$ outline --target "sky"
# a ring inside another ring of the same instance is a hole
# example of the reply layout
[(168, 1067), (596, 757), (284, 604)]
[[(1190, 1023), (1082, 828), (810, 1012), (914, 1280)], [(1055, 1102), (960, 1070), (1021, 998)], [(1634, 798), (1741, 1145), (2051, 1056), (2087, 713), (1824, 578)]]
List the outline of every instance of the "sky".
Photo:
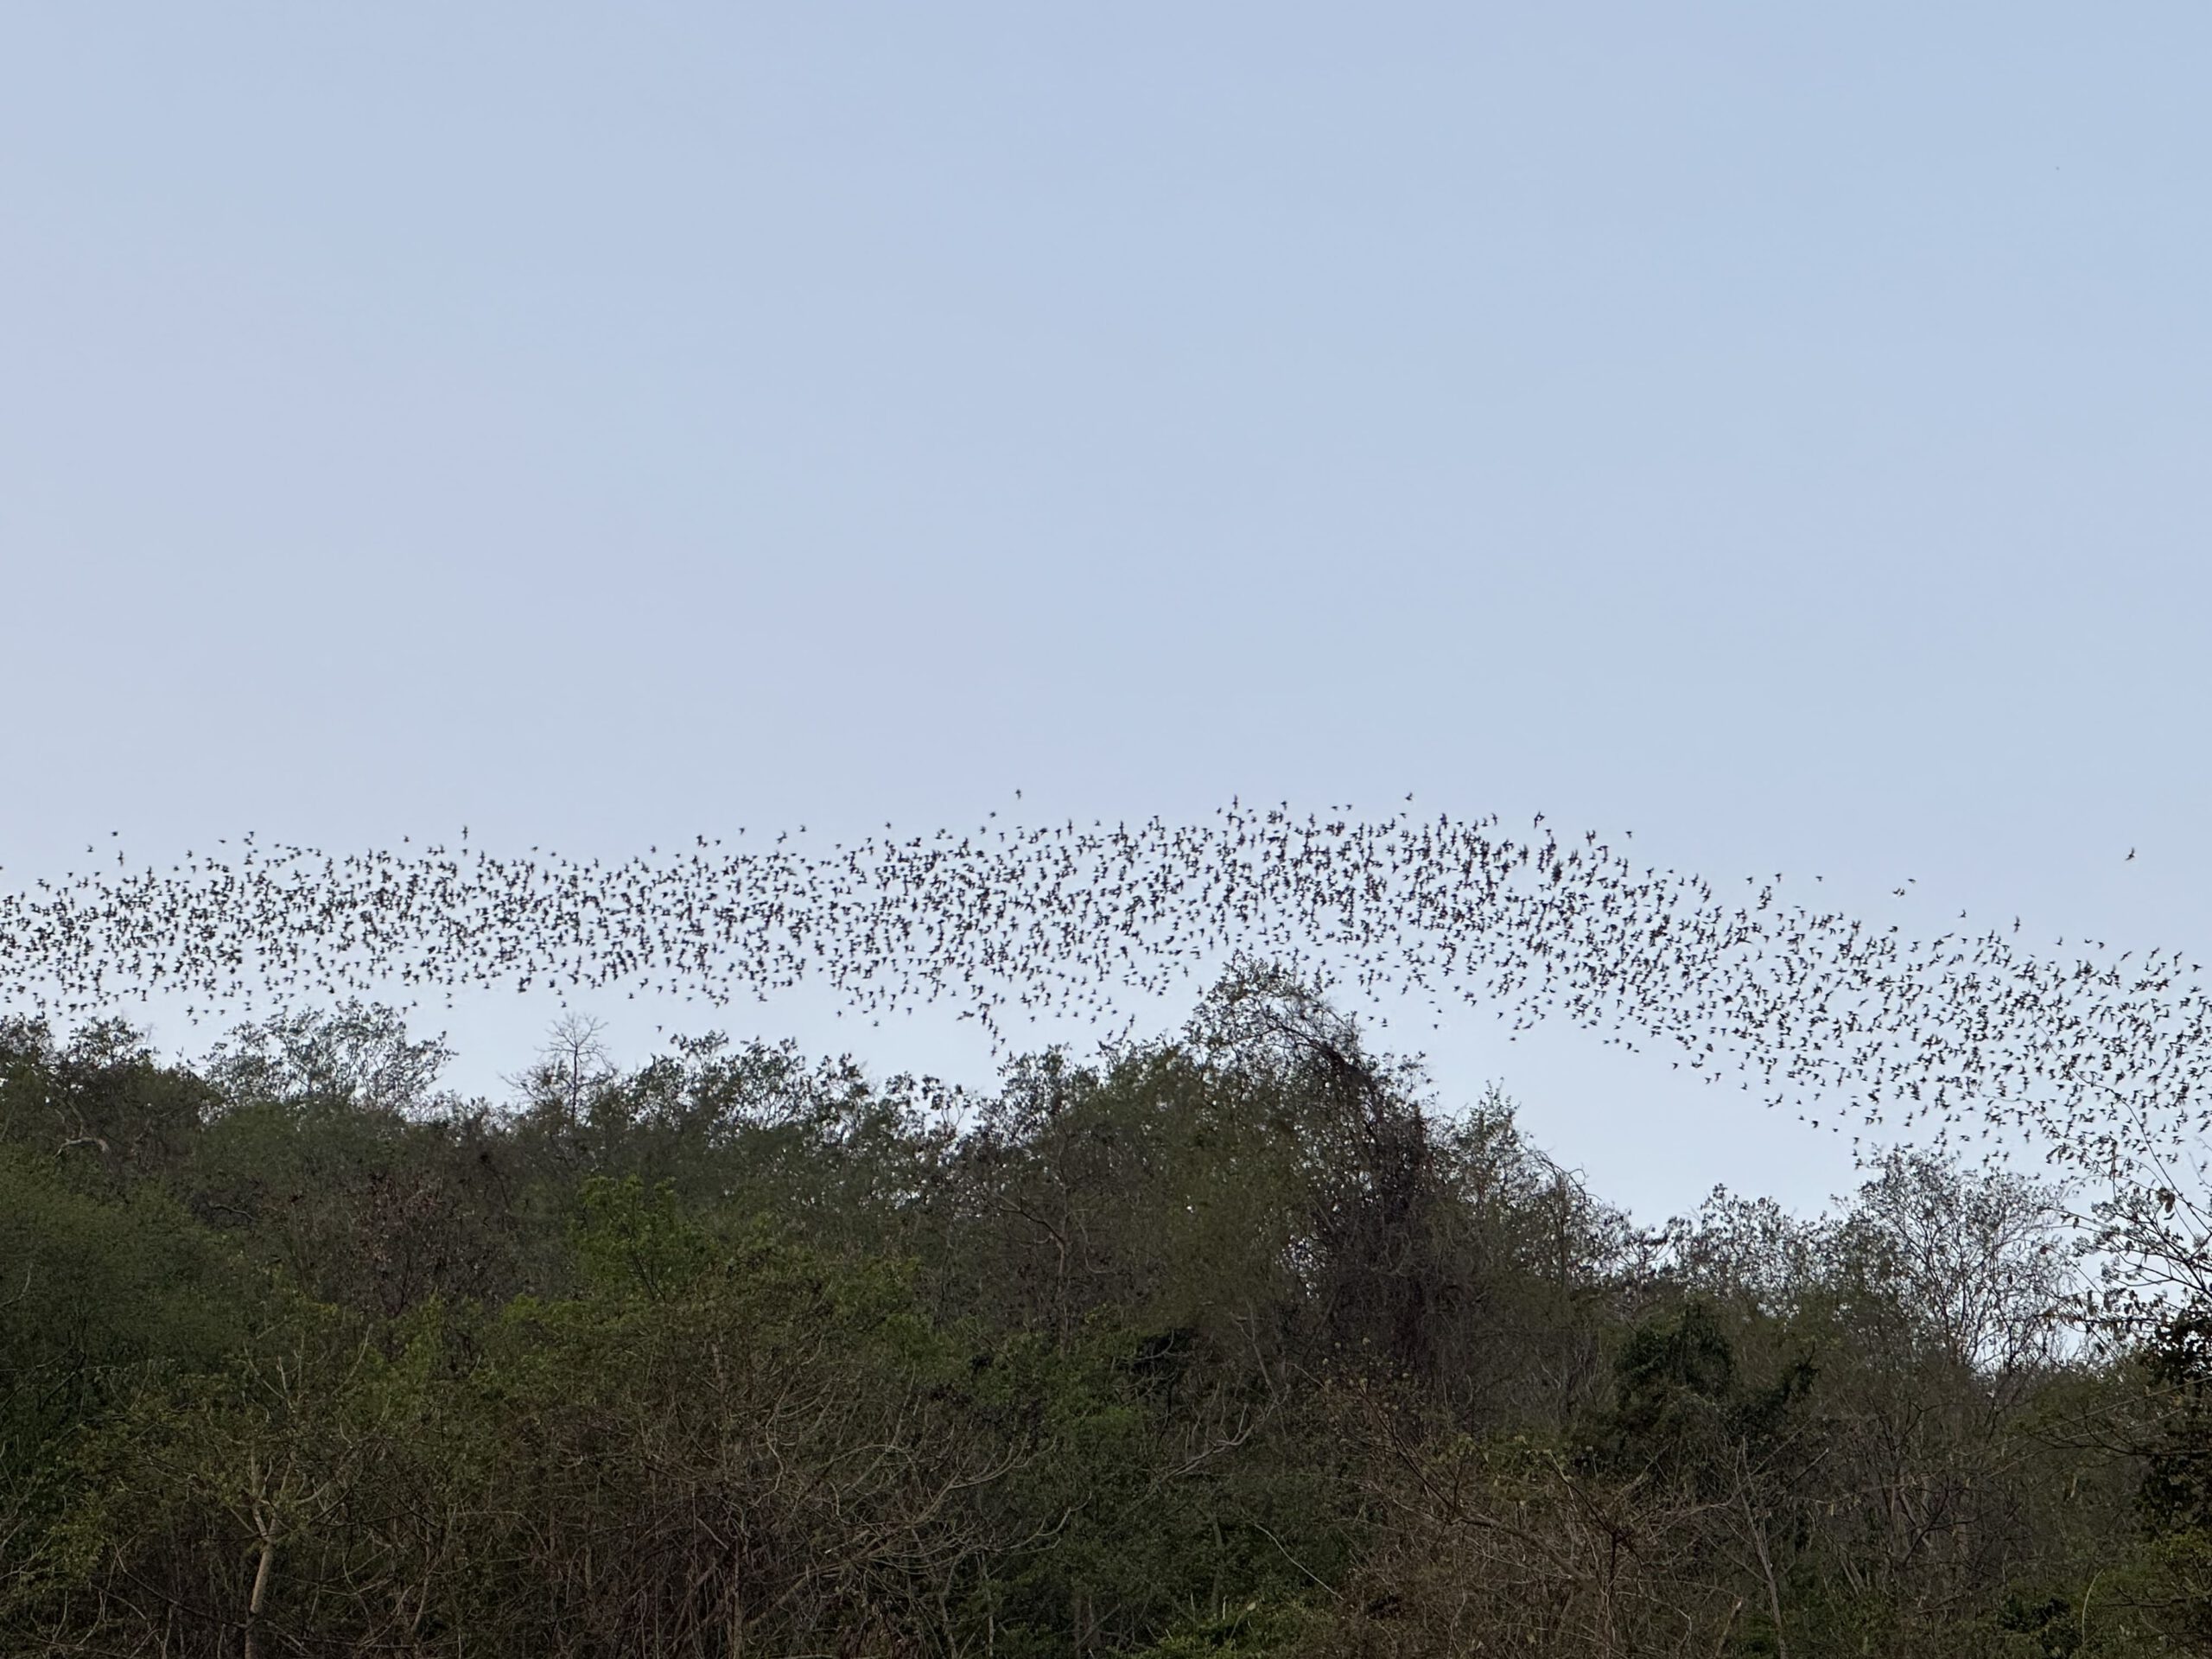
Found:
[[(2202, 658), (2212, 595), (2212, 12), (2197, 4), (1735, 6), (532, 4), (10, 7), (0, 26), (0, 883), (57, 875), (109, 831), (153, 860), (243, 830), (341, 850), (435, 838), (612, 858), (741, 824), (833, 836), (1021, 818), (1202, 818), (1234, 797), (1624, 828), (1652, 860), (1723, 879), (1781, 872), (1915, 934), (2022, 917), (2027, 935), (2212, 950)], [(1841, 1141), (1562, 1030), (1508, 1046), (1471, 1019), (1428, 1042), (1442, 1097), (1503, 1083), (1536, 1138), (1644, 1217), (1685, 1208), (1718, 1182), (1810, 1206), (1853, 1179)], [(982, 1082), (990, 1058), (926, 1018), (886, 1043), (788, 998), (739, 1027)], [(471, 1088), (521, 1069), (556, 1011), (481, 998), (444, 1017)], [(603, 1009), (625, 1060), (690, 1010)], [(182, 1052), (213, 1039), (156, 1009), (156, 1039)]]

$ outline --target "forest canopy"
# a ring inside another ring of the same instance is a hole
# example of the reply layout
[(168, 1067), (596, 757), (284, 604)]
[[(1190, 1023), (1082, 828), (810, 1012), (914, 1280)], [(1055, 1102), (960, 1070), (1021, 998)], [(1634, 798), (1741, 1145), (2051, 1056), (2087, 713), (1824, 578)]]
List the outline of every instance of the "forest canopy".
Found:
[(1768, 1655), (2114, 1656), (2212, 1650), (2212, 1312), (2183, 1284), (2124, 1323), (2095, 1319), (2069, 1193), (2005, 1169), (1897, 1151), (1822, 1218), (1724, 1192), (1662, 1228), (1638, 1228), (1530, 1137), (1509, 1099), (1450, 1103), (1294, 973), (1246, 966), (1224, 977), (1179, 1033), (1013, 1056), (986, 1095), (706, 1033), (626, 1071), (571, 1018), (496, 1104), (441, 1091), (445, 1052), (387, 1008), (356, 1001), (245, 1026), (197, 1064), (163, 1060), (125, 1023), (0, 1025), (0, 1642), (25, 1653), (550, 1655)]

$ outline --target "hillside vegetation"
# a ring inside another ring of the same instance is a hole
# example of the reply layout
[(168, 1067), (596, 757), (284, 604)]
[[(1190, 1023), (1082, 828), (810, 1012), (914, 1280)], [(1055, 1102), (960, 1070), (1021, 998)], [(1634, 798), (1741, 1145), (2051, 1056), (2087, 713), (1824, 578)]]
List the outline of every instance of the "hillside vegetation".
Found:
[(708, 1036), (623, 1074), (571, 1023), (498, 1108), (439, 1093), (440, 1050), (363, 1005), (251, 1027), (195, 1067), (160, 1062), (127, 1026), (0, 1025), (0, 1649), (12, 1654), (844, 1656), (1738, 1656), (2049, 1659), (2212, 1652), (2212, 1311), (2177, 1300), (2120, 1335), (2067, 1320), (2076, 1268), (2056, 1194), (2022, 1177), (1897, 1154), (1834, 1216), (1811, 1222), (1726, 1192), (1666, 1229), (1640, 1230), (1530, 1141), (1503, 1097), (1450, 1108), (1295, 980), (1249, 970), (1223, 982), (1185, 1032), (1083, 1061), (1053, 1051), (1014, 1062), (988, 1099)]

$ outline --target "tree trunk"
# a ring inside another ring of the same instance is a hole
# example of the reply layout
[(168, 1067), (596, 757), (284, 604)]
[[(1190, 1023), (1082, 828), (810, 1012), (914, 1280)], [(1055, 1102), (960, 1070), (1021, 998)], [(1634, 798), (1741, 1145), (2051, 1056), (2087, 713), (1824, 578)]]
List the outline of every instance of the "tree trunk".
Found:
[(244, 1659), (259, 1659), (258, 1624), (265, 1602), (272, 1573), (274, 1551), (273, 1535), (264, 1529), (256, 1571), (250, 1595), (244, 1637)]

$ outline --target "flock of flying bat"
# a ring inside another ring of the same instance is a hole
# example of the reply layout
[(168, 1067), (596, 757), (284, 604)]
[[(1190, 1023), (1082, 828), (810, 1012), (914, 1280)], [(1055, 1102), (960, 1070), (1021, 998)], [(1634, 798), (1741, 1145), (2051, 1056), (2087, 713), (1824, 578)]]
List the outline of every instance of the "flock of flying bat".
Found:
[(1497, 818), (1362, 821), (1235, 804), (1200, 823), (1000, 826), (801, 851), (785, 836), (748, 851), (710, 841), (609, 866), (534, 849), (521, 858), (435, 845), (339, 855), (246, 838), (159, 872), (86, 874), (0, 894), (0, 1006), (76, 1018), (158, 989), (187, 995), (194, 1018), (265, 996), (504, 987), (560, 995), (661, 992), (722, 1004), (818, 978), (862, 1014), (949, 1001), (1004, 1042), (1008, 1022), (1027, 1016), (1122, 1022), (1130, 993), (1154, 995), (1221, 959), (1262, 959), (1367, 994), (1414, 996), (1435, 1013), (1465, 1001), (1513, 1033), (1558, 1019), (1813, 1116), (2041, 1139), (2054, 1155), (2090, 1172), (2145, 1151), (2169, 1156), (2204, 1134), (2212, 1102), (2212, 1013), (2196, 966), (2170, 952), (2069, 961), (2034, 955), (2005, 929), (1917, 940), (1838, 911), (1783, 902), (1780, 877), (1737, 888), (1637, 862), (1594, 833), (1507, 832)]

